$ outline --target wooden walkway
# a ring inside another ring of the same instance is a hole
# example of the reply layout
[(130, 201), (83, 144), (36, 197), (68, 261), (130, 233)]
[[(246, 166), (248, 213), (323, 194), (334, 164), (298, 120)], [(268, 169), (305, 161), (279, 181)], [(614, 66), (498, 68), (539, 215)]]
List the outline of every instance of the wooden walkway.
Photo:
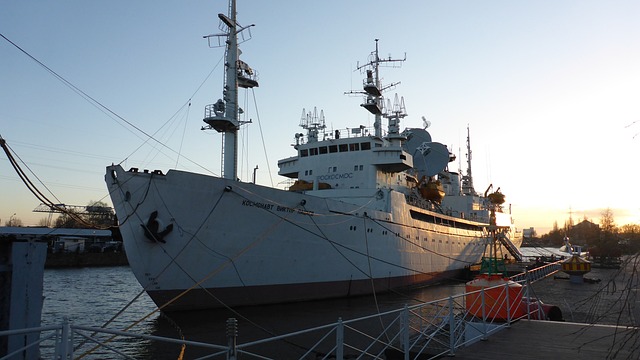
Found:
[(546, 359), (640, 359), (640, 327), (619, 327), (607, 325), (593, 325), (576, 323), (527, 320), (520, 320), (511, 327), (490, 335), (486, 341), (480, 341), (456, 352), (454, 359), (492, 360), (501, 359), (535, 360)]

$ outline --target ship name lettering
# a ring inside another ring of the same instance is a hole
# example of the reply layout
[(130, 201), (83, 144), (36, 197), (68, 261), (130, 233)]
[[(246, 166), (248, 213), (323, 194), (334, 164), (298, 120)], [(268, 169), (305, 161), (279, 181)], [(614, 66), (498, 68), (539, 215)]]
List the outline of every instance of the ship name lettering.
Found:
[(320, 180), (329, 180), (344, 179), (353, 178), (353, 173), (344, 173), (340, 174), (336, 174), (322, 175), (317, 176), (317, 179)]
[(267, 210), (272, 210), (274, 206), (274, 204), (272, 204), (256, 202), (249, 200), (243, 200), (242, 203), (243, 206), (248, 206), (261, 208)]

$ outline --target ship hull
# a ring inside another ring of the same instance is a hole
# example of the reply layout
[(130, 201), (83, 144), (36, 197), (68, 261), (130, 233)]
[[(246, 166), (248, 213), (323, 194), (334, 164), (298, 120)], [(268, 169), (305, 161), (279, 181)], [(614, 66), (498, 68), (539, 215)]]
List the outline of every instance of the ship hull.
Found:
[(265, 304), (369, 294), (394, 288), (420, 285), (441, 280), (480, 260), (485, 245), (481, 225), (468, 221), (440, 218), (433, 213), (408, 205), (398, 193), (373, 189), (368, 196), (363, 195), (360, 204), (179, 171), (170, 171), (166, 174), (131, 171), (125, 171), (118, 165), (107, 167), (106, 180), (119, 221), (125, 249), (132, 270), (138, 280), (157, 305), (164, 311), (185, 310)]
[[(372, 288), (376, 288), (375, 292), (384, 292), (394, 289), (410, 287), (419, 284), (438, 283), (459, 275), (460, 269), (452, 271), (404, 277), (369, 280), (345, 281), (314, 283), (303, 283), (240, 287), (197, 289), (186, 292), (182, 290), (159, 290), (147, 292), (156, 304), (171, 304), (164, 308), (165, 311), (186, 311), (221, 307), (223, 303), (229, 307), (300, 302), (307, 301), (368, 295), (373, 293)], [(180, 299), (174, 303), (171, 303), (173, 299)]]

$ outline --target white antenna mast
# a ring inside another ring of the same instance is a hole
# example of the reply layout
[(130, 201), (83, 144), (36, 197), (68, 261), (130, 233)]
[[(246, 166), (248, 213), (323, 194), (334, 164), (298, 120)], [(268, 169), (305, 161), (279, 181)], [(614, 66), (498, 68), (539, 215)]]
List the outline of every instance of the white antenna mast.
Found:
[(202, 130), (213, 129), (223, 134), (222, 167), (222, 177), (226, 179), (237, 180), (238, 128), (245, 123), (239, 120), (240, 108), (238, 104), (238, 87), (247, 88), (257, 87), (258, 83), (255, 78), (253, 70), (245, 63), (239, 60), (238, 34), (255, 25), (243, 27), (236, 22), (236, 0), (231, 0), (229, 6), (229, 15), (218, 14), (219, 19), (228, 28), (226, 33), (203, 36), (208, 39), (211, 47), (210, 37), (226, 38), (226, 48), (225, 81), (223, 93), (223, 99), (219, 99), (215, 104), (209, 104), (205, 108), (204, 122), (209, 125)]

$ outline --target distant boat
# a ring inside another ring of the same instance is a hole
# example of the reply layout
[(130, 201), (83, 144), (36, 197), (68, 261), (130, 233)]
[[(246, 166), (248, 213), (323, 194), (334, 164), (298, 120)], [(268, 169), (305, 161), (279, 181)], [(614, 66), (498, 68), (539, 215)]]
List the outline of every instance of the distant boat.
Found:
[[(491, 209), (495, 212), (495, 223), (510, 251), (516, 251), (523, 238), (517, 237), (510, 213), (499, 203), (475, 192), (472, 179), (469, 133), (467, 139), (468, 167), (466, 176), (446, 168), (456, 158), (443, 144), (433, 141), (426, 127), (400, 130), (400, 121), (407, 116), (403, 100), (396, 96), (393, 105), (382, 96), (394, 84), (382, 85), (379, 74), (381, 64), (398, 61), (379, 57), (377, 40), (368, 62), (359, 68), (365, 75), (362, 106), (376, 118), (373, 129), (358, 125), (347, 130), (327, 131), (323, 112), (304, 112), (300, 125), (307, 134), (295, 134), (294, 155), (278, 161), (279, 174), (297, 182), (287, 190), (239, 181), (237, 175), (238, 130), (244, 123), (239, 120), (238, 89), (259, 86), (251, 68), (239, 59), (238, 34), (249, 28), (237, 23), (235, 1), (231, 1), (228, 15), (218, 15), (224, 25), (226, 42), (226, 77), (222, 99), (205, 108), (204, 121), (207, 127), (223, 134), (223, 175), (219, 177), (174, 170), (165, 173), (159, 170), (124, 169), (119, 165), (107, 166), (105, 179), (115, 208), (131, 269), (148, 294), (161, 309), (169, 311), (277, 303), (367, 294), (438, 281), (480, 261), (485, 247)], [(419, 178), (429, 183), (428, 197), (422, 195)], [(382, 127), (383, 118), (389, 124), (385, 132)]]

